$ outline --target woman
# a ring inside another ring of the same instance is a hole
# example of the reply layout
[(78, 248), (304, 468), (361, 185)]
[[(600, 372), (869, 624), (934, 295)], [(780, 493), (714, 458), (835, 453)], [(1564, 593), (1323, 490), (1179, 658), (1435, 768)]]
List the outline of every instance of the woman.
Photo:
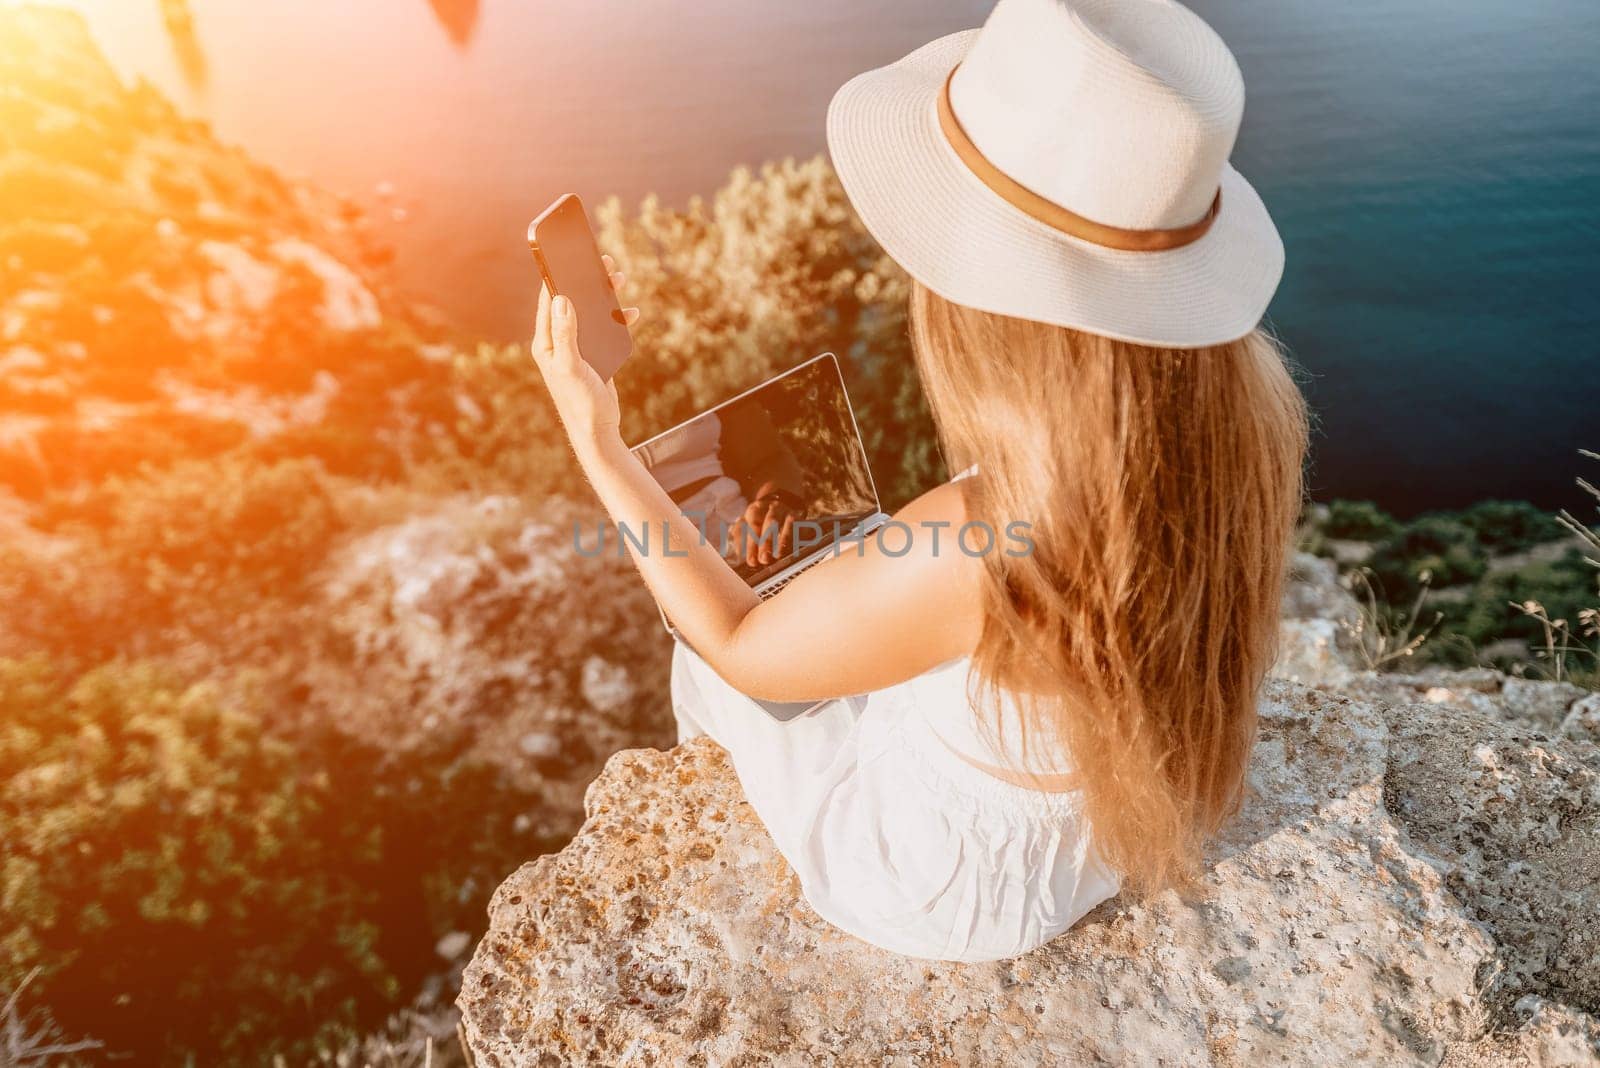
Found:
[[(1196, 885), (1205, 844), (1238, 805), (1256, 722), (1255, 697), (1272, 660), (1285, 552), (1300, 504), (1306, 413), (1279, 351), (1258, 325), (1282, 271), (1282, 245), (1258, 196), (1227, 163), (1242, 111), (1243, 87), (1231, 53), (1197, 16), (1164, 0), (1001, 0), (983, 29), (942, 39), (844, 86), (829, 111), (828, 142), (844, 186), (869, 230), (916, 280), (910, 318), (916, 359), (950, 465), (966, 474), (915, 499), (896, 518), (918, 533), (903, 556), (869, 545), (816, 566), (764, 604), (707, 544), (620, 442), (615, 396), (580, 361), (581, 334), (566, 301), (542, 299), (533, 349), (589, 480), (617, 523), (673, 523), (674, 551), (638, 558), (643, 577), (691, 646), (675, 651), (673, 699), (683, 735), (706, 731), (727, 748), (747, 794), (821, 917), (873, 944), (918, 957), (970, 960), (1009, 958), (1047, 942), (1121, 887), (1138, 894)], [(1003, 532), (1025, 522), (1030, 552), (954, 552), (950, 533), (972, 522)], [(771, 720), (744, 695), (781, 701), (840, 698), (789, 724)]]

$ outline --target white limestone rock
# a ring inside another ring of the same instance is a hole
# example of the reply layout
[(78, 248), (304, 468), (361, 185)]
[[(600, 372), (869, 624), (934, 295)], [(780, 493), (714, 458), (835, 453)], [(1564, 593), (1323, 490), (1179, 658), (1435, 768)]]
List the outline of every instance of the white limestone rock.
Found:
[(1203, 900), (1110, 901), (1053, 943), (1011, 962), (961, 965), (905, 959), (860, 943), (815, 916), (747, 803), (721, 748), (703, 738), (666, 752), (634, 750), (615, 755), (586, 795), (587, 822), (567, 849), (525, 865), (498, 890), (458, 1003), (479, 1066), (563, 1064), (1489, 1064), (1600, 1063), (1593, 1010), (1600, 1004), (1595, 958), (1600, 945), (1600, 786), (1585, 763), (1503, 722), (1445, 705), (1384, 706), (1274, 682), (1268, 686), (1246, 807), (1214, 847)]

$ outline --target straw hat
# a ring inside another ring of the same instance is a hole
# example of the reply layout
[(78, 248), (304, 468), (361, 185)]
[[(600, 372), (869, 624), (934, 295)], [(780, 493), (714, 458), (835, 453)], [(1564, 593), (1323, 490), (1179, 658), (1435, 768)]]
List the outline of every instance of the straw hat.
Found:
[(861, 74), (837, 91), (828, 112), (828, 145), (845, 190), (869, 231), (910, 274), (944, 298), (979, 309), (1162, 347), (1195, 347), (1231, 341), (1250, 332), (1260, 320), (1283, 272), (1283, 244), (1258, 194), (1228, 163), (1242, 115), (1245, 91), (1236, 61), (1222, 40), (1195, 14), (1171, 0), (999, 0), (983, 28), (942, 37), (891, 65)]

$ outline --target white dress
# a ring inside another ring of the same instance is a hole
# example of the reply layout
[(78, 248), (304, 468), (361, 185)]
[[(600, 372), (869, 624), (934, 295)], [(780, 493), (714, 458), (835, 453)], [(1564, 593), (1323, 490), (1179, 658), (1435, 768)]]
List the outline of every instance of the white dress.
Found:
[(956, 752), (989, 765), (1055, 774), (1062, 767), (1040, 768), (1012, 750), (1013, 730), (992, 745), (977, 727), (968, 694), (969, 662), (964, 656), (902, 683), (861, 696), (836, 700), (801, 718), (781, 723), (723, 681), (702, 658), (680, 642), (674, 652), (671, 691), (681, 739), (705, 733), (726, 747), (749, 801), (800, 880), (805, 898), (821, 917), (860, 939), (895, 952), (921, 958), (983, 962), (1014, 957), (1048, 942), (1118, 890), (1118, 879), (1093, 850), (1075, 793), (1049, 793), (1017, 786), (974, 766)]

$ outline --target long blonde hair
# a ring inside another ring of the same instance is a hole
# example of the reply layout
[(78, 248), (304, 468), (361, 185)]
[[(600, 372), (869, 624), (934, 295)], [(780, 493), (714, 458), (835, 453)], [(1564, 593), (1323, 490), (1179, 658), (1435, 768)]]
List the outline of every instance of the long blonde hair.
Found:
[(1308, 434), (1306, 408), (1277, 344), (1260, 329), (1235, 342), (1199, 349), (1161, 349), (961, 307), (915, 285), (910, 324), (917, 363), (950, 468), (977, 463), (981, 475), (967, 483), (967, 517), (1001, 531), (1018, 519), (1030, 524), (1031, 553), (987, 553), (982, 632), (972, 660), (989, 693), (985, 720), (998, 716), (1002, 688), (1020, 710), (1024, 745), (1059, 745), (1070, 762), (1097, 849), (1135, 894), (1195, 886), (1205, 843), (1237, 808), (1255, 732), (1257, 694), (1274, 657), (1286, 555), (1302, 500), (1302, 470)]

